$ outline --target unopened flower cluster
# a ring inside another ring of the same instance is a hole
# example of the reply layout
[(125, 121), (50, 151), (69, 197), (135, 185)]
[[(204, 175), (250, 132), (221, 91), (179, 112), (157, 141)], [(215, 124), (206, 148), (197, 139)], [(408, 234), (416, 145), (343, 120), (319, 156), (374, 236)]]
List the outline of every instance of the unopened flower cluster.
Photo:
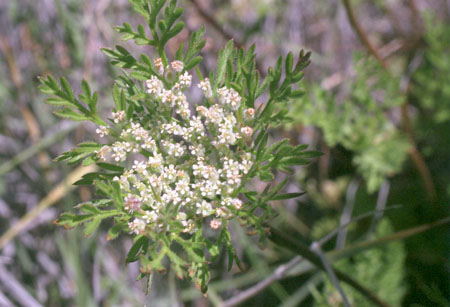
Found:
[[(98, 160), (122, 164), (126, 168), (121, 176), (117, 176), (113, 180), (118, 182), (124, 199), (124, 209), (132, 216), (128, 225), (131, 233), (144, 234), (151, 232), (175, 231), (187, 233), (194, 233), (203, 222), (207, 221), (212, 229), (218, 229), (228, 220), (236, 217), (243, 206), (242, 202), (237, 196), (236, 190), (244, 183), (245, 177), (252, 165), (252, 155), (244, 148), (250, 148), (252, 132), (251, 123), (254, 116), (254, 109), (245, 107), (239, 93), (232, 88), (223, 87), (218, 89), (215, 98), (209, 79), (203, 79), (198, 85), (209, 106), (198, 106), (192, 110), (184, 92), (192, 84), (192, 76), (185, 70), (182, 62), (174, 61), (164, 68), (161, 59), (153, 61), (160, 77), (153, 76), (145, 82), (145, 90), (150, 102), (158, 113), (132, 120), (127, 120), (125, 112), (120, 110), (112, 113), (112, 126), (101, 126), (96, 130), (100, 137), (106, 137), (112, 130), (121, 136), (114, 143), (103, 146), (97, 153)], [(161, 80), (169, 80), (166, 84)]]

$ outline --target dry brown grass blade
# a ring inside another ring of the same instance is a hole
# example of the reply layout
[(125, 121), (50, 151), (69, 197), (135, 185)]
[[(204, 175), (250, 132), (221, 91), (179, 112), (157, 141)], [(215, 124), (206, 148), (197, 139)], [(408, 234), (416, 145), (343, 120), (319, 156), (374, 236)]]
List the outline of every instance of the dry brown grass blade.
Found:
[(86, 167), (81, 166), (72, 171), (63, 181), (55, 187), (38, 203), (36, 207), (23, 216), (20, 220), (7, 230), (0, 238), (0, 249), (1, 249), (16, 236), (20, 233), (42, 212), (47, 208), (54, 204), (62, 198), (71, 190), (74, 188), (73, 183), (80, 179), (84, 174), (95, 171), (98, 168), (94, 165)]

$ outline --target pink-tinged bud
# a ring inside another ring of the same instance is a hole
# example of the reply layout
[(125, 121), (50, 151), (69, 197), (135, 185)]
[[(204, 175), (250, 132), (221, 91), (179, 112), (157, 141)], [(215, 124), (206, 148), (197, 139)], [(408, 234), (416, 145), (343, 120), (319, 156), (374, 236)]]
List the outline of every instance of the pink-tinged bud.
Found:
[(244, 126), (241, 130), (242, 134), (247, 137), (251, 137), (252, 133), (253, 133), (253, 129), (251, 127), (247, 126), (245, 128)]
[(184, 68), (184, 63), (180, 61), (173, 61), (172, 63), (171, 61), (171, 66), (172, 70), (178, 73), (181, 72)]
[(208, 109), (206, 107), (202, 106), (197, 106), (196, 110), (199, 114), (203, 116), (207, 116), (208, 112)]
[(242, 201), (241, 200), (236, 198), (237, 199), (233, 199), (232, 202), (233, 206), (238, 210), (241, 209), (242, 205)]
[(219, 228), (222, 224), (220, 220), (216, 219), (212, 219), (214, 220), (211, 220), (210, 225), (211, 229), (215, 230)]
[(164, 66), (161, 58), (158, 58), (154, 60), (153, 63), (155, 67), (160, 75), (164, 74)]
[(253, 118), (255, 114), (255, 109), (253, 108), (249, 108), (245, 110), (245, 116), (248, 118)]
[(125, 202), (124, 209), (131, 212), (135, 211), (139, 209), (141, 205), (141, 201), (136, 198), (136, 197), (132, 195), (128, 197), (125, 197)]

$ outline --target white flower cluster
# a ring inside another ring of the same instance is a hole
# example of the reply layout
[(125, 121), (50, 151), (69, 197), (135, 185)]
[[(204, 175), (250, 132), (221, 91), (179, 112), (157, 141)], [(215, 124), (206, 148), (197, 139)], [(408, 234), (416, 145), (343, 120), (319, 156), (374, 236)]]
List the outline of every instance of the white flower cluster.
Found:
[[(192, 84), (192, 76), (185, 70), (182, 62), (176, 60), (164, 69), (161, 59), (157, 59), (153, 62), (160, 76), (153, 76), (145, 82), (148, 99), (161, 114), (142, 119), (127, 120), (125, 112), (121, 111), (113, 112), (112, 121), (116, 124), (120, 124), (120, 138), (112, 144), (103, 146), (97, 153), (97, 157), (104, 162), (110, 159), (114, 162), (126, 164), (124, 174), (113, 179), (119, 183), (124, 199), (124, 209), (134, 217), (129, 224), (130, 232), (141, 235), (147, 231), (168, 231), (170, 225), (178, 225), (179, 232), (194, 233), (206, 217), (210, 220), (209, 224), (212, 229), (217, 229), (223, 225), (223, 221), (236, 217), (243, 205), (241, 200), (234, 195), (243, 182), (243, 178), (249, 171), (252, 166), (252, 155), (244, 150), (242, 144), (251, 141), (252, 130), (250, 126), (254, 113), (254, 109), (245, 109), (242, 104), (242, 99), (238, 92), (231, 88), (223, 87), (217, 90), (217, 99), (215, 99), (209, 80), (205, 78), (198, 86), (210, 103), (210, 107), (200, 106), (196, 107), (197, 115), (192, 116), (184, 91)], [(176, 77), (171, 88), (167, 90), (162, 79), (169, 69)], [(103, 126), (96, 129), (101, 137), (107, 135), (111, 128)], [(169, 229), (174, 232), (173, 226)]]

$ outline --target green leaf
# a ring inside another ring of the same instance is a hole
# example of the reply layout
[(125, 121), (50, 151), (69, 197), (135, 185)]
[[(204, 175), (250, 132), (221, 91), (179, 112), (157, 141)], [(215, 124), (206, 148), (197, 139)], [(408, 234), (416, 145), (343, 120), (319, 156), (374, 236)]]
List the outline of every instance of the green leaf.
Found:
[(298, 197), (306, 193), (303, 192), (301, 193), (292, 193), (278, 194), (270, 198), (269, 200), (282, 200), (294, 198)]
[(127, 255), (126, 259), (126, 263), (137, 261), (140, 253), (145, 253), (148, 247), (149, 242), (148, 238), (144, 236), (140, 236), (134, 243), (130, 249)]
[(180, 32), (181, 32), (184, 27), (184, 22), (180, 21), (172, 28), (168, 34), (167, 34), (169, 38), (171, 38), (175, 36)]
[(91, 204), (82, 204), (80, 208), (80, 211), (87, 214), (94, 215), (98, 215), (102, 213), (102, 211), (101, 211), (97, 208)]
[(290, 51), (286, 57), (285, 64), (285, 69), (286, 75), (290, 76), (292, 72), (293, 62), (293, 55)]
[(91, 156), (87, 157), (87, 158), (83, 160), (82, 165), (84, 166), (88, 166), (93, 164), (97, 161), (97, 157), (93, 156)]
[(111, 194), (112, 190), (111, 186), (107, 184), (100, 180), (94, 180), (93, 183), (96, 187), (106, 195), (107, 195)]
[(124, 167), (117, 165), (112, 164), (108, 163), (100, 162), (96, 164), (98, 165), (97, 166), (101, 167), (100, 168), (115, 172), (122, 173), (123, 173), (124, 169)]
[(269, 170), (264, 170), (266, 171), (261, 171), (258, 175), (259, 179), (266, 182), (271, 181), (275, 178), (274, 177), (273, 173)]
[(50, 97), (45, 100), (46, 103), (50, 105), (63, 106), (73, 107), (74, 105), (73, 103), (65, 99), (58, 97)]
[(301, 153), (296, 154), (299, 155), (300, 155), (304, 158), (312, 158), (319, 157), (323, 155), (323, 153), (319, 151), (305, 151)]
[(102, 219), (100, 218), (95, 218), (94, 216), (93, 220), (84, 224), (85, 226), (84, 236), (86, 237), (93, 233), (99, 226), (101, 223)]
[(86, 97), (91, 97), (91, 90), (89, 85), (86, 80), (83, 79), (81, 84), (81, 88), (83, 93)]
[(64, 213), (54, 222), (56, 225), (63, 226), (70, 229), (71, 228), (75, 227), (84, 222), (91, 219), (93, 215), (78, 215), (70, 213)]
[(112, 182), (112, 189), (113, 193), (112, 197), (117, 209), (122, 209), (124, 205), (123, 203), (123, 199), (120, 188), (120, 184), (116, 181)]
[(296, 157), (290, 156), (292, 157), (287, 157), (280, 160), (280, 164), (288, 166), (293, 165), (305, 165), (309, 163), (309, 161), (308, 160), (301, 157)]
[(214, 85), (215, 90), (222, 82), (223, 82), (226, 69), (227, 62), (230, 57), (231, 54), (233, 49), (233, 40), (230, 40), (227, 44), (224, 49), (220, 50), (218, 59), (217, 68), (217, 73)]
[(205, 32), (205, 28), (203, 27), (198, 30), (191, 33), (189, 40), (187, 49), (183, 59), (185, 66), (185, 70), (188, 70), (194, 67), (201, 61), (201, 57), (197, 55), (203, 48), (207, 42), (203, 37)]
[(86, 121), (90, 120), (90, 118), (84, 115), (74, 111), (73, 109), (65, 108), (59, 111), (54, 111), (53, 113), (57, 116), (64, 118), (70, 119), (74, 121)]
[(123, 110), (124, 110), (121, 97), (121, 91), (116, 83), (115, 83), (113, 87), (113, 89), (112, 94), (115, 105), (116, 111)]
[(126, 227), (126, 223), (117, 223), (109, 229), (107, 236), (107, 240), (113, 240), (118, 237), (121, 231)]
[(138, 80), (143, 81), (147, 80), (152, 76), (148, 73), (144, 72), (132, 71), (130, 74), (130, 76)]

